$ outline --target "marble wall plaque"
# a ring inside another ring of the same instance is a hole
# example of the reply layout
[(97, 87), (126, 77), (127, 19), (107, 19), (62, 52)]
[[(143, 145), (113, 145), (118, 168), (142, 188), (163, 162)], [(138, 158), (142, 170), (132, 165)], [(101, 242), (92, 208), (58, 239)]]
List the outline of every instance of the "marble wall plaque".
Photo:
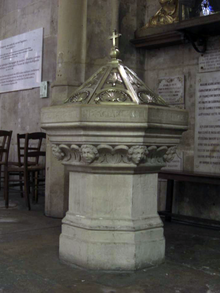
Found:
[(203, 55), (202, 53), (199, 59), (199, 72), (201, 73), (203, 72), (220, 71), (220, 40), (216, 38), (214, 38), (210, 40), (209, 41), (207, 49), (207, 50)]
[(177, 151), (177, 153), (172, 161), (167, 163), (166, 165), (167, 166), (161, 169), (163, 170), (171, 170), (182, 171), (183, 169), (183, 152)]
[[(182, 75), (183, 76), (170, 77), (160, 78), (158, 81), (158, 94), (163, 97), (164, 100), (172, 107), (177, 108), (184, 109), (184, 76)], [(162, 170), (174, 170), (179, 171), (183, 170), (183, 153), (178, 151), (173, 161), (169, 163), (167, 163), (166, 167), (162, 168)]]
[(197, 74), (196, 97), (196, 116), (195, 139), (195, 150), (194, 167), (195, 171), (210, 172), (220, 174), (220, 72), (214, 72), (216, 73)]
[(160, 78), (158, 81), (158, 94), (170, 105), (177, 105), (184, 104), (184, 76), (178, 76), (176, 77), (170, 77)]
[(19, 35), (0, 41), (0, 92), (7, 92), (38, 87), (40, 87), (41, 79), (42, 57), (43, 35), (43, 28), (42, 28)]

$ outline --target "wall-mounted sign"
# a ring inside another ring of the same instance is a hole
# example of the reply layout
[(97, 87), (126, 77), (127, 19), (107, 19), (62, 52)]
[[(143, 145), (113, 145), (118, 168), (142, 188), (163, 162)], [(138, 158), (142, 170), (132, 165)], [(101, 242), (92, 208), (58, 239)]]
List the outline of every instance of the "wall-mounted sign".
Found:
[(19, 35), (0, 41), (0, 92), (7, 92), (26, 89), (40, 87), (41, 79), (42, 58), (43, 36), (43, 28), (42, 28)]
[(176, 77), (170, 77), (160, 78), (158, 81), (158, 94), (170, 105), (177, 105), (184, 104), (184, 76), (178, 76)]
[[(183, 109), (184, 109), (184, 75), (181, 76), (160, 78), (158, 81), (158, 94), (172, 107)], [(183, 170), (183, 153), (178, 151), (175, 157), (171, 162), (166, 164), (166, 167), (163, 168), (163, 170), (179, 170), (177, 171)]]
[(220, 71), (220, 43), (219, 38), (216, 38), (216, 37), (210, 40), (209, 41), (207, 51), (200, 56), (199, 61), (199, 71), (200, 73), (205, 72), (216, 71)]
[(42, 81), (40, 85), (40, 98), (47, 98), (48, 96), (48, 82), (46, 81)]
[(195, 171), (207, 172), (216, 173), (220, 174), (220, 72), (213, 73), (199, 74), (198, 73), (197, 80), (196, 107), (196, 116), (195, 139), (195, 156), (194, 167)]
[(177, 152), (173, 160), (172, 161), (167, 163), (165, 168), (164, 166), (162, 169), (163, 170), (171, 170), (182, 171), (183, 169), (183, 152), (182, 152), (178, 150), (177, 151)]

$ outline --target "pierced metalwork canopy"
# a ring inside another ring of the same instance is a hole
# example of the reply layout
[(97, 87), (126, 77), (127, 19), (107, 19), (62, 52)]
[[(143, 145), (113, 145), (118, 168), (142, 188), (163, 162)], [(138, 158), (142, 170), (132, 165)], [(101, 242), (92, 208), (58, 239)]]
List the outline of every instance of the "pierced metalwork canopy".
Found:
[(162, 106), (168, 107), (167, 103), (144, 84), (132, 70), (122, 64), (121, 60), (118, 59), (119, 51), (115, 43), (116, 38), (120, 37), (120, 34), (116, 34), (116, 32), (113, 32), (113, 36), (109, 38), (113, 40), (113, 46), (110, 53), (111, 61), (101, 68), (69, 97), (64, 103), (89, 104), (95, 104), (118, 103), (129, 103), (144, 104)]

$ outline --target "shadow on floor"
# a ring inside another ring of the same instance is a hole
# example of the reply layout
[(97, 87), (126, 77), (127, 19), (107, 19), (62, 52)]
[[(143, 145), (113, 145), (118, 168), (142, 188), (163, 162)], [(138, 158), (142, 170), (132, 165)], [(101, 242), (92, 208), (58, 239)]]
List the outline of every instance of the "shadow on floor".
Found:
[(32, 211), (28, 211), (25, 206), (24, 200), (17, 195), (11, 194), (11, 207), (7, 210), (2, 207), (3, 200), (0, 200), (0, 293), (67, 293), (71, 292), (78, 293), (146, 293), (220, 293), (220, 231), (215, 231), (172, 223), (165, 223), (166, 251), (166, 260), (162, 265), (132, 273), (108, 273), (88, 271), (68, 266), (60, 262), (58, 253), (59, 241), (59, 236), (61, 229), (61, 220), (44, 217), (44, 198), (40, 197), (39, 205), (32, 205)]

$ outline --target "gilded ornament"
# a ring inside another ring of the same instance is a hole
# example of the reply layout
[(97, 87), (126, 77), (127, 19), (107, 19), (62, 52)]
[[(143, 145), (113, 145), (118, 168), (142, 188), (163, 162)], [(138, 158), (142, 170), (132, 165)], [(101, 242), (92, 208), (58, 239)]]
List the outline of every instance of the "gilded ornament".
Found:
[(107, 84), (111, 84), (113, 88), (114, 87), (118, 84), (121, 85), (119, 84), (123, 84), (122, 78), (121, 77), (118, 71), (117, 70), (113, 70), (110, 74), (107, 80)]
[(154, 27), (162, 25), (171, 24), (177, 22), (178, 22), (178, 16), (179, 4), (178, 0), (159, 0), (161, 7), (156, 13), (149, 21), (145, 26), (146, 27)]

